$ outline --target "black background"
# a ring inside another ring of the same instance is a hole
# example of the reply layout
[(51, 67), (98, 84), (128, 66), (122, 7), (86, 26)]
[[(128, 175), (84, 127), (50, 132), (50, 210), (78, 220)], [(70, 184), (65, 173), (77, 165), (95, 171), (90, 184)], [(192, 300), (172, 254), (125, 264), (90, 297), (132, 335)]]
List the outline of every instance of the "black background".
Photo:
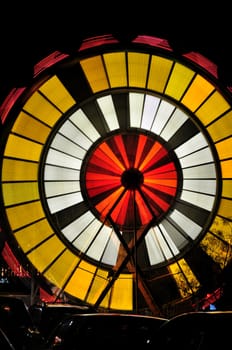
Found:
[(47, 0), (47, 2), (19, 2), (0, 5), (0, 105), (13, 87), (30, 84), (34, 64), (55, 50), (71, 50), (77, 47), (78, 42), (84, 38), (104, 34), (115, 34), (122, 38), (128, 38), (137, 34), (145, 34), (152, 35), (169, 40), (175, 48), (181, 52), (196, 51), (202, 54), (214, 62), (218, 67), (218, 73), (221, 81), (228, 86), (232, 86), (232, 29), (231, 10), (221, 2), (214, 5), (201, 2), (197, 3), (159, 2), (152, 1), (135, 3), (124, 0), (122, 3), (108, 2), (102, 4), (98, 2), (89, 2), (83, 3), (75, 1), (54, 2)]

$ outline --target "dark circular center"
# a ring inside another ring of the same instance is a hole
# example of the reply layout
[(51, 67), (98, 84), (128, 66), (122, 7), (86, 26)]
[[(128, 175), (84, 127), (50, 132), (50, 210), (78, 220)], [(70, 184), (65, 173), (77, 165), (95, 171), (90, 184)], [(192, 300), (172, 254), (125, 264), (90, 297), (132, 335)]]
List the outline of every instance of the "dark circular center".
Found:
[(121, 177), (121, 182), (124, 187), (128, 189), (134, 189), (139, 188), (139, 187), (143, 182), (143, 175), (139, 170), (134, 168), (130, 168), (130, 169), (124, 171)]

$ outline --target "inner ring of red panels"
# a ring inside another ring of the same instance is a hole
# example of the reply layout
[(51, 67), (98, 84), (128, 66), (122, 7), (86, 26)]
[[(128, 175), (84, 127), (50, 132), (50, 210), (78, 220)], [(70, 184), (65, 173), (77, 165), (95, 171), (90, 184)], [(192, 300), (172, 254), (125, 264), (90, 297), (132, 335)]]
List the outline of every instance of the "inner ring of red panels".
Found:
[(101, 142), (91, 153), (88, 159), (85, 170), (85, 184), (88, 200), (95, 209), (101, 221), (106, 222), (113, 222), (123, 231), (137, 229), (152, 222), (159, 221), (170, 208), (174, 201), (177, 192), (178, 180), (178, 175), (174, 159), (170, 155), (167, 149), (157, 140), (153, 137), (135, 132), (135, 133), (120, 134), (114, 135)]

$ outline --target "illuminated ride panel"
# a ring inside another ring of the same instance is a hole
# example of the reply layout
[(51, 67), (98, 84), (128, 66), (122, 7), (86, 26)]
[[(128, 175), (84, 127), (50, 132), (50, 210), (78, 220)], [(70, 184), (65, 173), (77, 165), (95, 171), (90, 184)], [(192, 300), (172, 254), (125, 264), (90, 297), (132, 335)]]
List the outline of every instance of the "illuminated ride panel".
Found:
[(130, 311), (148, 308), (154, 314), (161, 314), (167, 305), (188, 301), (206, 291), (212, 293), (218, 286), (216, 281), (231, 258), (231, 158), (231, 104), (229, 91), (219, 89), (216, 75), (207, 68), (213, 66), (199, 54), (190, 54), (176, 60), (167, 42), (156, 38), (138, 36), (127, 50), (121, 49), (119, 43), (111, 35), (84, 41), (74, 57), (57, 52), (35, 65), (34, 86), (13, 90), (2, 108), (3, 134), (1, 149), (1, 205), (3, 228), (8, 233), (13, 249), (22, 251), (25, 259), (53, 286), (70, 297), (101, 308)]

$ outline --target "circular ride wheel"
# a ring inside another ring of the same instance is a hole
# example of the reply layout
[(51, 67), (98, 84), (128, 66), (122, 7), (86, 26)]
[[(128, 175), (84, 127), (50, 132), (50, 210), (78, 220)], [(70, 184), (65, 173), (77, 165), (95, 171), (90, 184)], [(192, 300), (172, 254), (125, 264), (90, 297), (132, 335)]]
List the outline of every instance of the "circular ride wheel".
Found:
[(126, 47), (112, 35), (84, 39), (79, 48), (71, 54), (55, 51), (35, 65), (33, 81), (29, 87), (15, 88), (4, 102), (1, 109), (2, 126), (1, 151), (1, 225), (13, 250), (25, 266), (31, 265), (53, 291), (99, 308), (131, 312), (150, 312), (155, 315), (164, 314), (170, 306), (194, 307), (194, 301), (209, 294), (214, 295), (220, 286), (223, 270), (231, 260), (231, 213), (232, 201), (231, 158), (232, 154), (231, 121), (231, 95), (229, 89), (221, 86), (214, 65), (199, 53), (191, 53), (176, 57), (167, 40), (153, 37), (136, 36)]

